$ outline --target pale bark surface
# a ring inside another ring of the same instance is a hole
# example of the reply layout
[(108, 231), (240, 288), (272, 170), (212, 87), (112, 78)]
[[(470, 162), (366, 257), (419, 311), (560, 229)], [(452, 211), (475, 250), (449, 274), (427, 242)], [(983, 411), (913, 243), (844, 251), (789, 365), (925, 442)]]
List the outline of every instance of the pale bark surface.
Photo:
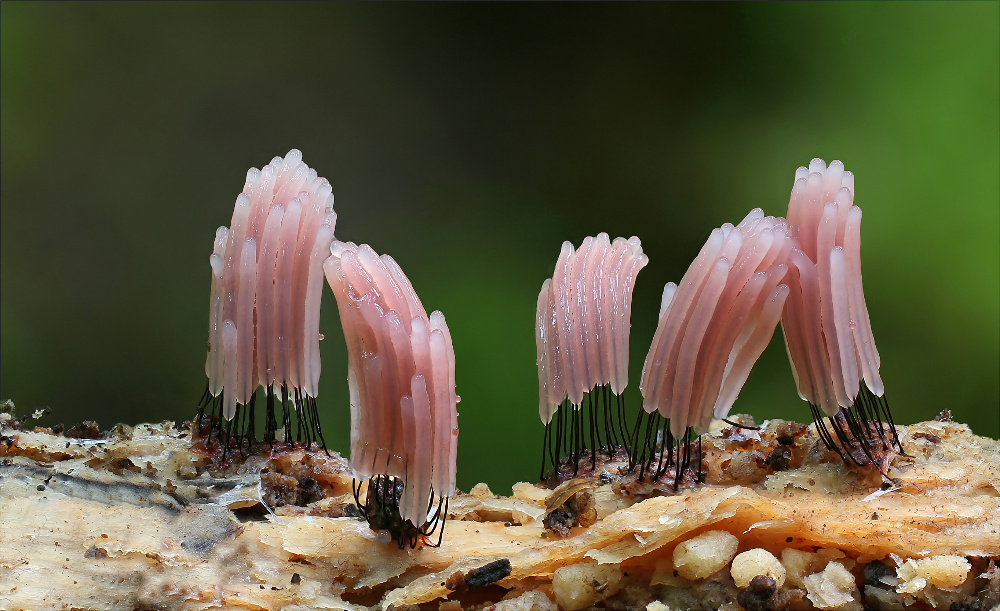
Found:
[[(533, 484), (516, 484), (512, 496), (494, 496), (484, 484), (453, 498), (443, 546), (401, 550), (380, 544), (365, 522), (351, 516), (351, 476), (338, 454), (274, 447), (245, 458), (237, 453), (224, 462), (171, 423), (122, 427), (103, 439), (71, 439), (42, 429), (23, 431), (2, 423), (0, 450), (0, 609), (319, 609), (398, 608), (410, 605), (447, 609), (503, 602), (498, 609), (577, 609), (598, 605), (657, 610), (713, 605), (718, 608), (860, 609), (915, 604), (948, 609), (954, 601), (989, 609), (1000, 603), (1000, 568), (1000, 442), (974, 435), (964, 424), (934, 421), (898, 428), (907, 456), (888, 457), (895, 486), (882, 490), (882, 478), (873, 467), (849, 468), (819, 444), (814, 431), (801, 426), (789, 448), (787, 469), (775, 470), (776, 422), (759, 431), (719, 426), (704, 439), (707, 483), (672, 492), (672, 482), (638, 482), (619, 462), (602, 460), (593, 474), (587, 461), (575, 482), (555, 492)], [(711, 529), (737, 536), (739, 552), (763, 547), (782, 564), (782, 583), (762, 593), (734, 584), (730, 557), (719, 559), (721, 570), (690, 582), (674, 571), (682, 553), (677, 544)], [(566, 524), (564, 537), (542, 525), (549, 495), (572, 499), (578, 525)], [(497, 560), (509, 560), (510, 575), (470, 589), (469, 572)]]

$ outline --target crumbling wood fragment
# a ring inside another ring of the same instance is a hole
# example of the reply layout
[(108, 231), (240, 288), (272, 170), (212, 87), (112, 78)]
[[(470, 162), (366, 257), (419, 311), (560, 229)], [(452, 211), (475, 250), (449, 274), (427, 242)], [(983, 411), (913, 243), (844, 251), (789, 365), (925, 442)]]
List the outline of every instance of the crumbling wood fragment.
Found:
[[(226, 458), (173, 423), (121, 426), (100, 439), (68, 438), (45, 429), (21, 430), (8, 412), (0, 421), (0, 609), (213, 609), (397, 609), (414, 604), (450, 609), (501, 602), (497, 609), (575, 609), (614, 604), (621, 608), (712, 607), (786, 609), (892, 608), (917, 603), (931, 607), (991, 608), (1000, 601), (1000, 441), (976, 436), (963, 424), (933, 421), (899, 428), (907, 455), (891, 458), (889, 488), (873, 467), (847, 467), (804, 425), (772, 421), (759, 431), (720, 424), (704, 438), (705, 485), (689, 484), (674, 495), (671, 482), (639, 482), (622, 461), (603, 457), (595, 474), (584, 460), (576, 483), (555, 492), (545, 487), (518, 483), (510, 497), (494, 496), (484, 484), (452, 499), (443, 546), (401, 550), (394, 544), (382, 545), (356, 511), (346, 462), (335, 453), (264, 444), (248, 457), (232, 451)], [(730, 574), (731, 554), (714, 575), (689, 581), (674, 570), (688, 547), (677, 545), (707, 531), (724, 531), (738, 537), (738, 552), (762, 548), (782, 564), (784, 578), (757, 579), (740, 589)], [(588, 517), (560, 521), (561, 533), (546, 528), (547, 500), (569, 508), (587, 506)], [(564, 498), (569, 490), (588, 498)]]

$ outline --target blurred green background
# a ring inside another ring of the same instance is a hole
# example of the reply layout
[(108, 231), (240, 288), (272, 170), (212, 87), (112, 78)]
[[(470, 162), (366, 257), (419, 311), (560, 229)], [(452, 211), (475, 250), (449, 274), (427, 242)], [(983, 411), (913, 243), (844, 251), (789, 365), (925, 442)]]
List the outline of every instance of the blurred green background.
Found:
[[(882, 372), (897, 422), (925, 421), (946, 407), (980, 434), (996, 436), (1000, 425), (1000, 251), (999, 3), (945, 4), (364, 4), (316, 3), (40, 4), (4, 2), (0, 7), (2, 155), (2, 395), (22, 411), (50, 405), (49, 424), (95, 418), (102, 424), (191, 418), (203, 387), (212, 240), (216, 226), (228, 224), (246, 172), (295, 147), (335, 187), (338, 238), (366, 243), (397, 258), (428, 308), (443, 310), (453, 331), (461, 397), (459, 487), (486, 480), (497, 492), (538, 474), (542, 428), (538, 421), (533, 318), (538, 286), (551, 273), (561, 242), (598, 233), (640, 237), (651, 262), (639, 276), (634, 302), (629, 402), (638, 405), (638, 374), (654, 330), (662, 285), (679, 279), (713, 227), (740, 220), (753, 206), (783, 216), (795, 169), (815, 156), (840, 159), (857, 175), (857, 203), (865, 210), (863, 257), (867, 301), (882, 361)], [(345, 352), (334, 298), (327, 291), (323, 304), (323, 375), (319, 400), (330, 445), (347, 452), (349, 433)], [(733, 412), (808, 420), (808, 411), (795, 392), (780, 335), (776, 335), (746, 385)]]

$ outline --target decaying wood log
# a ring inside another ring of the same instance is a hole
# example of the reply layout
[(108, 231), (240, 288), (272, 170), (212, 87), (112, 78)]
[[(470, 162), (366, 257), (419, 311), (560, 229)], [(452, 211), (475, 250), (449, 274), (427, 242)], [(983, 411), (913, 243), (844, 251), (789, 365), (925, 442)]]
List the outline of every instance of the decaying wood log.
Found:
[(677, 494), (671, 481), (639, 481), (621, 457), (602, 457), (593, 473), (587, 459), (575, 479), (556, 488), (524, 483), (515, 485), (511, 496), (494, 496), (484, 484), (452, 498), (443, 545), (412, 550), (381, 544), (356, 511), (347, 464), (336, 452), (261, 443), (248, 457), (234, 450), (223, 460), (217, 446), (172, 423), (119, 426), (102, 436), (77, 430), (74, 438), (17, 422), (9, 406), (0, 416), (0, 609), (321, 609), (402, 608), (459, 609), (496, 604), (496, 609), (666, 608), (787, 609), (933, 608), (992, 609), (1000, 604), (1000, 442), (974, 435), (966, 425), (943, 420), (898, 427), (906, 454), (887, 457), (891, 486), (874, 467), (849, 467), (821, 444), (813, 427), (772, 420), (758, 431), (720, 423), (703, 440), (706, 484), (686, 480)]

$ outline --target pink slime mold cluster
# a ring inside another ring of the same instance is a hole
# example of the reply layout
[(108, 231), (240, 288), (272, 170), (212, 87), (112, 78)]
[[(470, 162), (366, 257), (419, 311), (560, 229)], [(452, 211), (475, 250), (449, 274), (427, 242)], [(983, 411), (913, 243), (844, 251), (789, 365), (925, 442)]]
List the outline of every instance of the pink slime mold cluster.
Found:
[(632, 292), (638, 272), (649, 262), (637, 237), (609, 239), (608, 233), (601, 233), (596, 237), (586, 237), (576, 251), (568, 240), (563, 243), (553, 277), (544, 281), (537, 301), (536, 318), (536, 353), (539, 376), (539, 414), (543, 424), (549, 424), (557, 408), (567, 397), (574, 406), (579, 406), (585, 394), (596, 386), (609, 384), (614, 395), (620, 395), (627, 385)]
[(276, 157), (261, 170), (250, 168), (242, 193), (237, 198), (230, 228), (219, 227), (210, 259), (212, 271), (208, 357), (205, 365), (211, 395), (222, 400), (225, 419), (231, 420), (239, 407), (250, 403), (258, 386), (281, 387), (309, 398), (316, 398), (320, 373), (319, 340), (319, 317), (322, 292), (322, 261), (328, 257), (336, 222), (331, 184), (302, 162), (301, 152), (291, 149), (284, 159)]
[(331, 257), (324, 263), (324, 271), (337, 300), (349, 357), (348, 378), (352, 418), (350, 464), (355, 477), (362, 479), (388, 474), (406, 482), (398, 502), (401, 517), (418, 528), (439, 516), (427, 517), (436, 495), (439, 500), (454, 494), (458, 434), (455, 383), (455, 357), (450, 333), (443, 314), (436, 310), (428, 316), (408, 279), (390, 255), (378, 255), (368, 245), (334, 242)]
[[(315, 402), (320, 374), (319, 319), (324, 273), (336, 297), (348, 349), (352, 429), (350, 466), (356, 479), (369, 480), (367, 500), (362, 506), (372, 527), (414, 546), (444, 524), (448, 496), (454, 493), (458, 434), (455, 386), (455, 360), (451, 337), (443, 315), (436, 311), (428, 316), (406, 276), (390, 256), (379, 257), (370, 247), (334, 241), (335, 216), (331, 184), (306, 165), (299, 150), (291, 150), (284, 159), (276, 157), (261, 170), (251, 169), (235, 207), (230, 228), (219, 228), (210, 260), (212, 271), (207, 389), (199, 409), (199, 431), (205, 407), (221, 412), (223, 418), (211, 420), (227, 453), (233, 431), (240, 452), (246, 439), (253, 447), (256, 388), (266, 386), (265, 440), (273, 442), (279, 429), (292, 441), (289, 403), (298, 416), (298, 439), (323, 439)], [(276, 417), (276, 402), (283, 408), (283, 422)], [(436, 497), (438, 509), (427, 519)]]
[(781, 284), (787, 272), (786, 260), (795, 243), (783, 218), (765, 217), (761, 209), (755, 209), (736, 226), (727, 223), (712, 232), (707, 242), (678, 285), (669, 282), (664, 289), (659, 323), (644, 365), (640, 388), (644, 398), (643, 407), (647, 413), (657, 411), (671, 422), (671, 433), (679, 439), (691, 425), (699, 434), (707, 430), (712, 417), (723, 418), (728, 414), (752, 367), (772, 337), (788, 293), (788, 286)]
[[(797, 168), (786, 219), (766, 216), (757, 208), (735, 227), (728, 223), (715, 230), (678, 285), (669, 282), (664, 289), (658, 325), (644, 364), (640, 386), (644, 410), (669, 419), (672, 438), (685, 439), (690, 426), (699, 435), (707, 430), (712, 418), (726, 418), (755, 363), (781, 321), (798, 394), (811, 405), (847, 421), (832, 424), (845, 448), (852, 444), (849, 436), (883, 436), (881, 425), (873, 434), (866, 421), (890, 417), (878, 371), (880, 364), (863, 295), (860, 256), (861, 209), (853, 205), (854, 176), (837, 160), (829, 165), (817, 158), (807, 167)], [(569, 242), (564, 244), (553, 278), (544, 282), (538, 302), (536, 329), (541, 419), (547, 425), (555, 408), (567, 394), (575, 406), (595, 383), (607, 380), (607, 362), (613, 361), (611, 382), (624, 389), (630, 311), (629, 304), (634, 277), (607, 283), (607, 237), (587, 238), (575, 255)], [(637, 426), (627, 451), (640, 452)], [(871, 396), (859, 398), (859, 380), (863, 378)], [(623, 330), (604, 334), (614, 340), (600, 345), (601, 334), (592, 330)], [(819, 419), (829, 446), (836, 445)], [(860, 444), (870, 458), (867, 441)]]
[(820, 407), (831, 417), (842, 407), (851, 407), (859, 393), (859, 378), (863, 378), (872, 395), (882, 397), (884, 389), (879, 373), (880, 359), (875, 345), (863, 292), (860, 252), (861, 209), (854, 205), (854, 176), (838, 161), (833, 161), (827, 168), (822, 159), (814, 159), (808, 168), (798, 167), (788, 207), (788, 223), (799, 239), (800, 249), (791, 253), (788, 283), (791, 290), (782, 318), (786, 344), (799, 395), (805, 400)]

